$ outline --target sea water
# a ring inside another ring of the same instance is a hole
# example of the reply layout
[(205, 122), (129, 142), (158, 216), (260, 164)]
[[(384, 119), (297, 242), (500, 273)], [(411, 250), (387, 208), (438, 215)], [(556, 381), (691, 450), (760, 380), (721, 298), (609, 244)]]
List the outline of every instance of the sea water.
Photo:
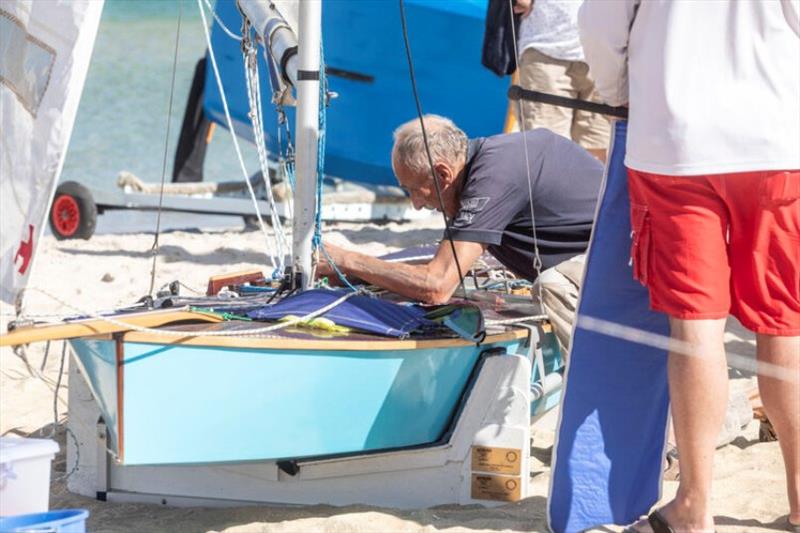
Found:
[[(196, 62), (206, 54), (206, 43), (197, 2), (193, 0), (106, 0), (84, 89), (60, 181), (78, 181), (93, 191), (118, 191), (116, 180), (120, 170), (130, 171), (146, 182), (160, 183), (164, 170), (166, 182), (170, 182), (175, 151)], [(205, 165), (205, 181), (242, 180), (242, 174), (229, 132), (218, 127), (208, 148)], [(117, 217), (111, 225), (98, 218), (98, 231), (147, 230), (153, 214), (129, 213), (127, 217)], [(258, 171), (258, 161), (254, 145), (240, 139), (248, 174)], [(174, 64), (175, 78), (172, 110), (169, 105)], [(212, 225), (219, 225), (219, 219), (208, 217)], [(178, 43), (177, 61), (174, 63), (176, 38)], [(170, 215), (170, 220), (187, 219)], [(207, 21), (213, 20), (207, 11)], [(179, 11), (181, 20), (178, 33)]]

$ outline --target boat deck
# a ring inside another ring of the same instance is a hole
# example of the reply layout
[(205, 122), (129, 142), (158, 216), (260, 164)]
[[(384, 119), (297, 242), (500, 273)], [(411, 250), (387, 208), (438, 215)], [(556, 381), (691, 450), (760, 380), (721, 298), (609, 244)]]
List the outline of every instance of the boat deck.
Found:
[[(235, 320), (213, 323), (202, 323), (166, 324), (161, 328), (170, 332), (162, 334), (152, 331), (145, 332), (133, 331), (124, 334), (123, 340), (133, 342), (183, 344), (214, 346), (232, 346), (261, 348), (320, 349), (375, 350), (378, 343), (381, 349), (414, 349), (469, 345), (473, 343), (444, 328), (430, 333), (415, 334), (408, 338), (400, 339), (356, 331), (341, 333), (307, 327), (289, 326), (272, 331), (262, 332), (265, 328), (275, 323), (267, 322)], [(493, 343), (525, 338), (528, 334), (527, 328), (515, 323), (501, 324), (496, 322), (542, 316), (536, 305), (527, 298), (510, 295), (501, 295), (485, 292), (479, 300), (472, 299), (468, 302), (477, 305), (485, 317), (487, 338), (484, 342)], [(175, 336), (174, 331), (186, 332), (185, 336)], [(393, 295), (388, 295), (387, 299), (398, 299)], [(230, 335), (217, 335), (224, 331)]]
[[(370, 350), (378, 342), (381, 349), (410, 349), (465, 345), (472, 344), (446, 328), (401, 339), (355, 331), (340, 333), (300, 326), (289, 326), (270, 331), (263, 331), (276, 322), (237, 320), (225, 320), (218, 312), (240, 313), (266, 303), (270, 296), (255, 295), (237, 299), (173, 297), (161, 308), (148, 310), (133, 308), (95, 317), (79, 317), (59, 323), (21, 326), (0, 337), (0, 345), (13, 345), (43, 340), (77, 338), (107, 338), (120, 334), (125, 341), (152, 343), (254, 347), (258, 348), (329, 349)], [(527, 334), (527, 328), (513, 323), (498, 324), (502, 322), (542, 316), (538, 306), (527, 297), (484, 291), (473, 291), (466, 302), (478, 306), (482, 311), (486, 325), (487, 341), (493, 342), (524, 338)], [(404, 301), (398, 296), (385, 293), (380, 297), (394, 301)], [(213, 308), (217, 313), (204, 313), (205, 308)]]

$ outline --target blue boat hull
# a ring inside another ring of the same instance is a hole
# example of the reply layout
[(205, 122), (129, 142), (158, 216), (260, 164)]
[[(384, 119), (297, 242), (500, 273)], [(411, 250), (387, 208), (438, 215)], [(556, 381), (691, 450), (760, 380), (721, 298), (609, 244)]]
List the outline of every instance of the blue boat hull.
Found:
[[(323, 4), (323, 43), (330, 90), (338, 94), (328, 107), (325, 170), (326, 174), (352, 181), (381, 185), (397, 185), (390, 163), (393, 130), (402, 123), (415, 117), (416, 113), (402, 33), (399, 8), (396, 2), (326, 0)], [(506, 114), (509, 79), (497, 77), (480, 64), (487, 0), (406, 0), (406, 12), (417, 83), (423, 111), (450, 117), (471, 137), (502, 133)], [(252, 129), (248, 117), (249, 111), (240, 43), (232, 39), (214, 23), (212, 34), (212, 44), (237, 135), (253, 141)], [(213, 71), (210, 67), (205, 74), (204, 113), (212, 120), (227, 127), (221, 99)], [(243, 22), (234, 0), (217, 0), (216, 13), (229, 29), (238, 30)], [(264, 105), (264, 123), (267, 148), (271, 154), (278, 154), (277, 117), (273, 106)], [(262, 101), (270, 102), (269, 81), (263, 59), (260, 64)], [(295, 123), (291, 107), (288, 111), (290, 125)]]
[(522, 340), (508, 337), (499, 342), (491, 342), (478, 346), (457, 341), (448, 346), (419, 349), (380, 349), (381, 340), (369, 344), (371, 349), (339, 350), (254, 349), (186, 344), (159, 344), (108, 339), (75, 339), (70, 341), (80, 366), (99, 405), (109, 431), (110, 445), (122, 464), (133, 465), (191, 464), (270, 460), (350, 454), (436, 443), (447, 432), (482, 352), (496, 347), (516, 354)]

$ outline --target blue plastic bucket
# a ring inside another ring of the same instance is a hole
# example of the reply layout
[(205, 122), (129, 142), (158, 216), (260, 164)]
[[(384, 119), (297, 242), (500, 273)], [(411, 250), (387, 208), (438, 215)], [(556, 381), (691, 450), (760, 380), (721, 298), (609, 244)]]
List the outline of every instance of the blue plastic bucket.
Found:
[(81, 509), (61, 509), (47, 512), (12, 516), (0, 518), (0, 533), (28, 532), (45, 533), (86, 533), (85, 522), (89, 515), (89, 511)]

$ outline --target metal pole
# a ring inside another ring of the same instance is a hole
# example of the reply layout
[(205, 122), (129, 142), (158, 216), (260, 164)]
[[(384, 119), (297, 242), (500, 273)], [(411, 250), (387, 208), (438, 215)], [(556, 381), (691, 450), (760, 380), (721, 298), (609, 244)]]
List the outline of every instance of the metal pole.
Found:
[(293, 233), (292, 262), (295, 279), (300, 275), (301, 289), (311, 288), (312, 244), (316, 207), (316, 177), (319, 116), (320, 52), (321, 15), (321, 0), (302, 0), (299, 6), (299, 24), (298, 47), (299, 65), (297, 75), (296, 152), (296, 184), (294, 196), (295, 215), (293, 222)]

